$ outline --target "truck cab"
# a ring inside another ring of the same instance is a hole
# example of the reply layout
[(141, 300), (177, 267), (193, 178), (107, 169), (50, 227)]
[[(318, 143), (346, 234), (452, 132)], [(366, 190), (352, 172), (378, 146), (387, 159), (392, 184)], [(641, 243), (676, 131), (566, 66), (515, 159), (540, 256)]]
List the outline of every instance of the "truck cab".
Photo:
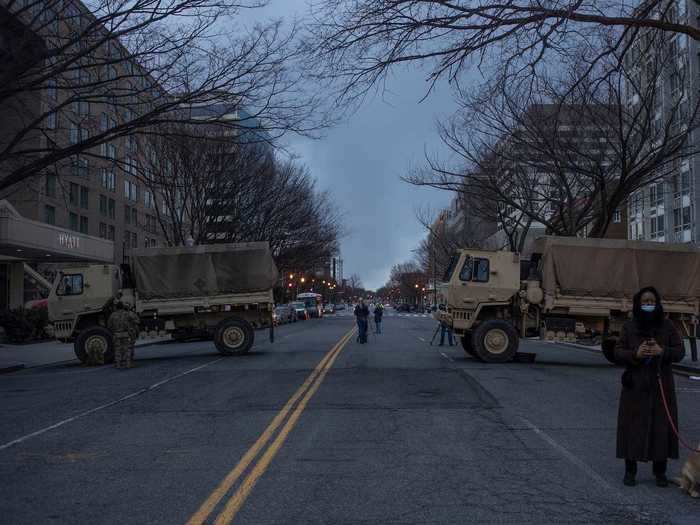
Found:
[[(105, 307), (122, 291), (123, 279), (122, 271), (117, 265), (92, 265), (74, 266), (64, 269), (58, 273), (49, 296), (48, 303), (49, 320), (52, 324), (55, 337), (60, 340), (71, 341), (79, 331), (81, 324), (93, 324), (105, 325)], [(124, 302), (130, 302), (129, 297), (123, 297)]]
[(466, 351), (472, 355), (477, 355), (483, 360), (491, 362), (507, 361), (513, 358), (518, 346), (519, 335), (512, 321), (516, 314), (514, 306), (521, 287), (521, 267), (519, 255), (511, 252), (463, 249), (455, 253), (444, 277), (445, 284), (447, 288), (447, 308), (444, 320), (451, 325), (455, 334), (459, 336)]

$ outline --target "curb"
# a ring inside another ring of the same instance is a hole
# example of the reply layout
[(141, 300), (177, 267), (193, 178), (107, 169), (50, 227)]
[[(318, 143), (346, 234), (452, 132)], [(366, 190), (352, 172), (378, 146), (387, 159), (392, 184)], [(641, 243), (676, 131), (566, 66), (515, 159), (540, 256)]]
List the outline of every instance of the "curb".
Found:
[[(672, 368), (675, 373), (679, 373), (685, 375), (700, 375), (700, 361), (697, 366), (693, 366), (689, 365), (676, 363), (672, 364)], [(595, 348), (575, 343), (561, 342), (557, 343), (589, 351), (595, 353), (602, 353), (602, 351)]]
[(21, 370), (25, 368), (25, 364), (21, 363), (20, 364), (14, 365), (9, 366), (0, 368), (0, 374), (15, 372)]
[[(51, 366), (62, 363), (69, 363), (78, 359), (73, 357), (73, 359), (53, 361), (45, 363), (33, 365), (28, 367), (23, 363), (17, 363), (19, 364), (0, 368), (0, 374), (10, 373), (26, 369), (41, 368)], [(135, 345), (135, 348), (139, 348), (157, 345), (158, 344), (167, 343), (172, 341), (172, 339), (159, 339), (152, 341), (148, 341)]]
[(698, 367), (684, 365), (678, 364), (673, 364), (672, 366), (674, 373), (678, 373), (683, 375), (692, 376), (690, 375), (696, 376), (700, 376), (700, 366)]

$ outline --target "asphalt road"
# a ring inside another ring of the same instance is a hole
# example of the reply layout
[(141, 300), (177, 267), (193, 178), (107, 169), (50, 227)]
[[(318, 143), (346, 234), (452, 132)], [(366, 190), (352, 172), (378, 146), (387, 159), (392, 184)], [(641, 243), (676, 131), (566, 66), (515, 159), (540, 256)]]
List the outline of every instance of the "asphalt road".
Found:
[[(209, 342), (158, 345), (137, 351), (137, 367), (129, 371), (64, 364), (0, 375), (0, 520), (3, 524), (48, 523), (133, 524), (238, 523), (252, 524), (359, 523), (700, 523), (700, 504), (674, 488), (655, 488), (649, 465), (641, 465), (638, 487), (622, 486), (622, 462), (613, 458), (620, 371), (589, 351), (529, 341), (522, 348), (539, 354), (535, 364), (486, 365), (466, 356), (460, 347), (428, 346), (435, 323), (429, 318), (386, 316), (383, 335), (370, 335), (369, 345), (356, 344), (350, 314), (280, 327), (275, 344), (267, 342), (262, 331), (250, 356), (221, 358)], [(694, 443), (700, 439), (700, 382), (677, 376), (681, 429)], [(681, 461), (670, 462), (669, 475), (680, 470)]]

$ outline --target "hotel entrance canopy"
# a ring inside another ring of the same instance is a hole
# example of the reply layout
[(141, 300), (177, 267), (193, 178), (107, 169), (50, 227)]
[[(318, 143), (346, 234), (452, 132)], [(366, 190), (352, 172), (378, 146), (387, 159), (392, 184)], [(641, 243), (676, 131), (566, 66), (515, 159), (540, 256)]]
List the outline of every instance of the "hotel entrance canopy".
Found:
[(95, 262), (112, 263), (114, 259), (114, 243), (108, 240), (86, 235), (22, 217), (7, 200), (0, 200), (0, 259), (7, 261), (56, 262)]

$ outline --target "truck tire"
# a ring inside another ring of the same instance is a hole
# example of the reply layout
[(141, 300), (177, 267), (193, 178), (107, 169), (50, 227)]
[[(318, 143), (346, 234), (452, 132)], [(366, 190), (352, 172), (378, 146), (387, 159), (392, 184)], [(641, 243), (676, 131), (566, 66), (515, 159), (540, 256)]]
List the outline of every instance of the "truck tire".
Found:
[(229, 318), (220, 322), (217, 327), (214, 336), (214, 342), (216, 347), (220, 354), (228, 356), (233, 355), (242, 355), (248, 353), (254, 342), (254, 331), (252, 326), (248, 321), (237, 318)]
[[(109, 329), (99, 326), (95, 326), (82, 331), (75, 340), (74, 347), (74, 351), (77, 358), (84, 364), (91, 365), (109, 364), (114, 362), (114, 354), (113, 335)], [(100, 359), (90, 358), (90, 353), (87, 348), (92, 348), (95, 353), (103, 357)]]
[(468, 332), (460, 338), (463, 348), (467, 354), (473, 357), (478, 358), (475, 352), (472, 342), (472, 334)]
[(497, 319), (492, 319), (482, 323), (474, 330), (472, 340), (472, 346), (477, 357), (483, 361), (489, 363), (499, 363), (511, 361), (514, 357), (517, 351), (519, 344), (519, 337), (514, 327), (506, 321)]

